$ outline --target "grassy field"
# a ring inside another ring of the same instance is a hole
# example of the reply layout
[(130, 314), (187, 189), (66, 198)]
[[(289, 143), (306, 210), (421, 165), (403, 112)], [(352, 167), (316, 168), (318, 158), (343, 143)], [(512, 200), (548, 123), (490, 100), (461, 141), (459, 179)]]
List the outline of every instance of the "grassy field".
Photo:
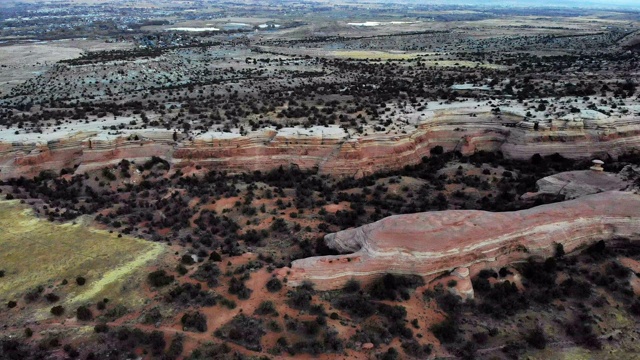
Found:
[(507, 67), (494, 64), (484, 64), (472, 61), (458, 60), (435, 60), (433, 54), (434, 53), (410, 53), (392, 52), (361, 50), (346, 50), (344, 51), (333, 51), (326, 53), (330, 56), (334, 56), (340, 58), (348, 58), (360, 60), (366, 59), (373, 60), (379, 59), (382, 60), (406, 60), (416, 58), (420, 58), (427, 66), (446, 67), (459, 67), (463, 66), (470, 67), (497, 68), (503, 69)]
[(424, 54), (418, 53), (396, 53), (380, 51), (370, 50), (347, 50), (343, 51), (333, 51), (328, 54), (341, 58), (364, 59), (399, 60), (412, 59)]
[[(0, 300), (5, 301), (14, 299), (29, 290), (40, 285), (46, 288), (53, 287), (67, 305), (108, 297), (112, 299), (118, 298), (123, 301), (123, 297), (131, 295), (137, 287), (135, 284), (141, 277), (145, 264), (161, 255), (165, 249), (164, 245), (124, 236), (118, 239), (117, 234), (91, 228), (80, 221), (76, 223), (56, 224), (34, 216), (31, 209), (14, 201), (0, 201), (0, 269), (5, 271), (5, 276), (0, 279)], [(84, 286), (78, 286), (74, 280), (79, 276), (83, 276), (88, 280)], [(69, 284), (62, 286), (61, 283), (65, 278)]]

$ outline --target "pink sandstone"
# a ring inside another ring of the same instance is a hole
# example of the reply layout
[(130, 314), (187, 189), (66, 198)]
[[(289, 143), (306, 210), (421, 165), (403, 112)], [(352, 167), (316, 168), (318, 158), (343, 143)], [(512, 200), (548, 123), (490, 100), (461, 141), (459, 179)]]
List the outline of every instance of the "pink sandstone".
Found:
[(370, 350), (374, 348), (374, 344), (372, 343), (364, 343), (361, 348), (364, 350)]
[(640, 235), (640, 195), (629, 192), (611, 191), (515, 212), (495, 213), (471, 210), (453, 210), (392, 216), (371, 224), (326, 235), (325, 240), (328, 246), (348, 255), (314, 257), (293, 261), (288, 280), (289, 285), (296, 286), (307, 280), (313, 282), (318, 290), (339, 289), (352, 277), (366, 283), (385, 273), (420, 275), (429, 280), (458, 268), (469, 267), (471, 277), (484, 268), (498, 268), (534, 256), (548, 257), (554, 253), (555, 243), (563, 244), (565, 251), (570, 252), (598, 240), (608, 240), (617, 237), (631, 237)]
[[(502, 126), (501, 121), (488, 112), (482, 113), (475, 109), (458, 109), (454, 111), (436, 111), (420, 119), (415, 129), (405, 134), (371, 134), (367, 136), (351, 137), (339, 128), (316, 128), (314, 133), (307, 130), (286, 128), (280, 130), (264, 129), (243, 136), (226, 133), (173, 142), (173, 131), (153, 130), (128, 130), (121, 135), (104, 135), (104, 131), (87, 131), (68, 134), (37, 143), (22, 139), (0, 141), (0, 178), (37, 175), (42, 170), (58, 171), (63, 168), (76, 168), (78, 173), (112, 164), (122, 159), (143, 160), (157, 155), (180, 167), (195, 165), (236, 173), (259, 170), (267, 171), (280, 166), (288, 167), (294, 165), (302, 169), (317, 169), (319, 173), (340, 176), (360, 176), (383, 170), (399, 169), (406, 165), (416, 164), (436, 146), (441, 145), (446, 152), (455, 150), (467, 155), (479, 150), (502, 151), (507, 158), (528, 159), (534, 154), (549, 155), (555, 153), (575, 159), (606, 155), (614, 157), (640, 147), (640, 126), (634, 117), (599, 120), (584, 119), (570, 122), (555, 120), (549, 124), (542, 124), (539, 131), (534, 131), (532, 122), (520, 121), (515, 128)], [(515, 116), (503, 115), (511, 121), (523, 120)], [(139, 140), (132, 140), (135, 134)]]
[(451, 273), (452, 277), (456, 282), (455, 286), (449, 289), (452, 293), (464, 299), (470, 299), (474, 298), (474, 292), (471, 281), (469, 268), (463, 267), (461, 268), (457, 268)]

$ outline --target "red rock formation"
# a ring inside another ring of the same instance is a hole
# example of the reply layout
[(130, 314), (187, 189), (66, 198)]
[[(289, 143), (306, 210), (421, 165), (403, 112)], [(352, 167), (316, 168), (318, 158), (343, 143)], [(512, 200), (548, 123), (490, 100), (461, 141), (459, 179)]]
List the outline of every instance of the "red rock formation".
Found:
[(435, 282), (445, 288), (451, 293), (463, 299), (473, 299), (475, 295), (471, 280), (469, 268), (465, 267), (455, 268), (448, 276), (439, 277)]
[(262, 130), (243, 136), (226, 133), (209, 133), (197, 137), (192, 141), (172, 142), (173, 130), (127, 130), (118, 135), (108, 135), (102, 130), (88, 131), (54, 137), (50, 134), (38, 143), (26, 141), (0, 140), (0, 178), (35, 175), (42, 170), (55, 170), (78, 167), (78, 172), (101, 167), (123, 159), (135, 160), (156, 156), (162, 157), (178, 166), (198, 165), (233, 172), (268, 170), (281, 166), (295, 165), (303, 169), (318, 169), (319, 173), (340, 176), (360, 176), (383, 170), (398, 169), (406, 165), (417, 164), (438, 144), (446, 151), (458, 150), (467, 155), (479, 150), (493, 151), (500, 150), (508, 157), (516, 159), (528, 159), (535, 153), (546, 155), (557, 153), (569, 158), (588, 158), (605, 153), (614, 156), (640, 147), (640, 128), (634, 119), (626, 118), (619, 119), (568, 121), (555, 120), (550, 126), (542, 124), (539, 131), (534, 131), (532, 123), (521, 121), (516, 128), (503, 126), (491, 113), (476, 113), (478, 109), (457, 109), (430, 113), (422, 118), (414, 130), (405, 134), (372, 134), (368, 136), (350, 137), (338, 127), (329, 128)]
[(349, 255), (314, 257), (293, 261), (287, 283), (295, 287), (305, 280), (313, 282), (318, 290), (338, 289), (350, 279), (355, 278), (365, 283), (385, 273), (422, 275), (428, 280), (461, 267), (468, 267), (472, 277), (483, 268), (491, 267), (497, 268), (534, 256), (548, 257), (553, 254), (556, 242), (562, 244), (567, 252), (601, 239), (605, 240), (620, 236), (627, 237), (640, 235), (640, 195), (628, 192), (613, 191), (592, 195), (569, 201), (551, 204), (515, 212), (495, 213), (471, 210), (454, 210), (393, 216), (361, 227), (328, 235), (324, 238), (328, 246)]

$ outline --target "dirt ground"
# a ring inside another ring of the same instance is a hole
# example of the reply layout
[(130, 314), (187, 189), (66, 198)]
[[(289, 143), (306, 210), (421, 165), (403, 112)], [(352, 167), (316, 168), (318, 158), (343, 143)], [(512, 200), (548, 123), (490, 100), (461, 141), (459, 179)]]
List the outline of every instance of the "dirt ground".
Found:
[(56, 62), (63, 60), (77, 58), (83, 53), (89, 51), (95, 51), (125, 49), (131, 48), (131, 43), (123, 42), (107, 43), (103, 41), (94, 40), (72, 39), (67, 40), (36, 42), (30, 44), (26, 44), (6, 46), (0, 46), (0, 96), (9, 93), (12, 87), (29, 79), (37, 76), (51, 69)]

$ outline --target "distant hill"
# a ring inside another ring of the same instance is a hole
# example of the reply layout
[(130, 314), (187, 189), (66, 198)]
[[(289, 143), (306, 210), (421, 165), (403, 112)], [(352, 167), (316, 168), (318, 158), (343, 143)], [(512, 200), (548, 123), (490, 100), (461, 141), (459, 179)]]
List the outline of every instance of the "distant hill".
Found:
[[(640, 10), (640, 3), (636, 0), (612, 0), (608, 1), (602, 0), (560, 0), (556, 1), (544, 0), (456, 0), (452, 1), (444, 0), (366, 0), (366, 2), (376, 2), (382, 3), (386, 2), (412, 4), (456, 5), (491, 6), (535, 7), (589, 7), (612, 8), (623, 8), (636, 9)], [(364, 0), (353, 0), (353, 2), (365, 2)]]

